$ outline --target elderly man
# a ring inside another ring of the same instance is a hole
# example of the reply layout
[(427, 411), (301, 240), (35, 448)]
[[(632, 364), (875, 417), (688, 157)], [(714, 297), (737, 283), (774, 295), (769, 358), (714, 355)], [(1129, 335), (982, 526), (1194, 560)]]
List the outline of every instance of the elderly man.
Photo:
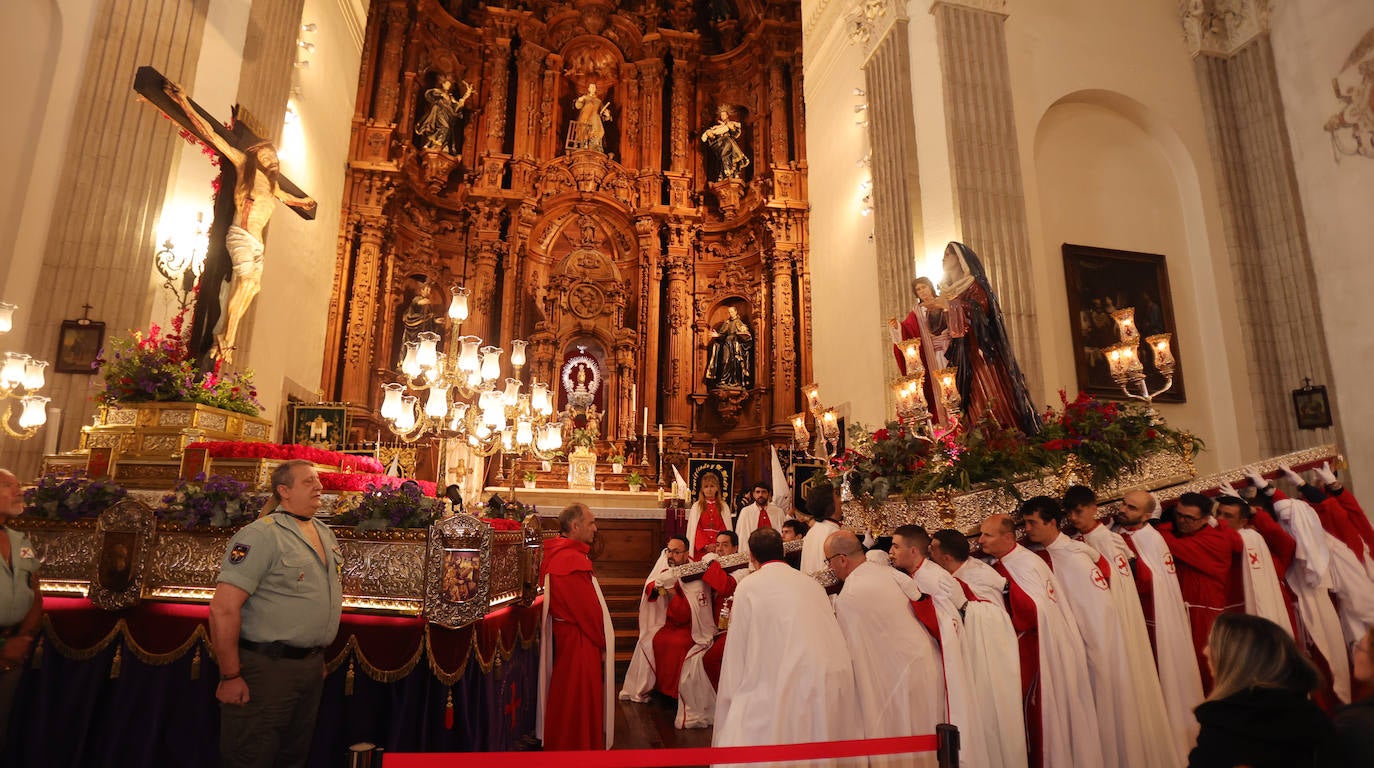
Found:
[(782, 539), (774, 528), (760, 528), (753, 532), (747, 544), (755, 573), (736, 588), (731, 618), (730, 639), (725, 648), (715, 714), (714, 746), (748, 746), (857, 739), (865, 737), (855, 687), (853, 664), (844, 637), (823, 588), (814, 579), (788, 566), (783, 560)]
[(1029, 764), (1036, 768), (1066, 766), (1100, 766), (1105, 764), (1083, 638), (1064, 600), (1063, 588), (1045, 560), (1016, 543), (1012, 518), (1004, 514), (994, 514), (980, 526), (980, 545), (985, 553), (997, 558), (994, 568), (1008, 580), (1008, 610), (1018, 635), (1025, 716), (1029, 745)]
[(342, 555), (332, 530), (314, 517), (321, 504), (322, 485), (312, 463), (294, 459), (278, 465), (271, 474), (273, 511), (239, 530), (228, 544), (209, 609), (210, 634), (221, 676), (215, 697), (221, 702), (221, 759), (224, 766), (303, 766), (308, 756), (324, 680), (324, 650), (336, 636), (342, 612)]
[(712, 560), (702, 577), (688, 581), (679, 580), (677, 569), (689, 562), (688, 544), (683, 536), (668, 539), (662, 558), (647, 579), (640, 607), (640, 637), (620, 695), (622, 700), (647, 701), (649, 691), (655, 688), (664, 695), (679, 700), (676, 728), (695, 728), (710, 726), (715, 703), (715, 689), (702, 667), (703, 656), (711, 647), (716, 634), (716, 626), (713, 595), (733, 593), (735, 582)]
[(1179, 497), (1174, 512), (1174, 522), (1161, 524), (1159, 530), (1173, 556), (1182, 596), (1188, 610), (1195, 652), (1205, 691), (1211, 691), (1212, 681), (1210, 667), (1204, 656), (1211, 628), (1217, 616), (1224, 612), (1243, 612), (1243, 588), (1240, 581), (1239, 566), (1244, 547), (1238, 534), (1227, 526), (1215, 522), (1212, 513), (1213, 502), (1208, 497), (1195, 493), (1185, 493)]
[(978, 599), (1005, 610), (1006, 579), (984, 561), (971, 557), (971, 548), (967, 537), (961, 532), (951, 529), (943, 529), (933, 534), (929, 552), (930, 559), (957, 579), (960, 583), (969, 588)]
[(750, 496), (752, 503), (740, 510), (736, 520), (734, 533), (736, 533), (739, 539), (747, 540), (750, 534), (759, 527), (768, 527), (779, 528), (788, 517), (784, 511), (772, 503), (772, 486), (768, 482), (758, 481), (752, 487)]
[(1125, 495), (1117, 513), (1118, 531), (1137, 558), (1135, 577), (1143, 612), (1155, 651), (1156, 663), (1167, 709), (1175, 734), (1183, 734), (1187, 748), (1191, 749), (1200, 729), (1192, 711), (1204, 700), (1200, 671), (1193, 652), (1191, 629), (1176, 573), (1175, 562), (1165, 540), (1149, 522), (1157, 511), (1157, 501), (1147, 491), (1133, 491)]
[[(891, 568), (867, 561), (857, 537), (847, 530), (830, 534), (823, 547), (829, 568), (845, 585), (834, 601), (835, 614), (850, 652), (866, 738), (872, 739), (929, 734), (945, 719), (945, 690), (939, 652), (931, 636), (916, 619), (907, 595), (890, 576)], [(871, 766), (934, 764), (934, 753), (919, 755), (895, 755), (869, 759)]]
[(1084, 641), (1103, 749), (1109, 765), (1167, 768), (1178, 763), (1178, 755), (1168, 750), (1170, 731), (1162, 695), (1153, 665), (1137, 670), (1131, 654), (1138, 653), (1148, 663), (1148, 642), (1141, 619), (1139, 642), (1134, 644), (1127, 641), (1127, 625), (1120, 615), (1109, 584), (1115, 575), (1107, 560), (1088, 544), (1070, 539), (1059, 531), (1066, 514), (1058, 501), (1048, 496), (1037, 496), (1026, 501), (1021, 508), (1028, 540), (1041, 547), (1062, 587), (1065, 600), (1077, 622)]
[(0, 690), (0, 754), (4, 754), (8, 726), (18, 686), (35, 640), (41, 629), (43, 614), (41, 589), (38, 574), (40, 564), (33, 546), (26, 534), (8, 527), (8, 523), (24, 512), (24, 501), (19, 482), (11, 472), (0, 468), (0, 524), (4, 529), (4, 535), (0, 537), (0, 553), (7, 567), (0, 570)]
[(588, 555), (598, 530), (593, 513), (584, 503), (572, 503), (559, 514), (560, 537), (546, 540), (540, 575), (545, 589), (536, 734), (548, 750), (609, 749), (613, 742), (614, 716), (614, 644), (611, 617)]
[[(949, 721), (960, 729), (963, 763), (1000, 768), (1026, 765), (1023, 715), (1018, 704), (1020, 695), (1020, 671), (1017, 665), (1016, 633), (1001, 602), (996, 605), (980, 600), (969, 587), (931, 559), (934, 541), (920, 525), (902, 525), (893, 532), (890, 554), (897, 580), (906, 579), (929, 599), (911, 603), (918, 616), (940, 642), (948, 703)], [(968, 540), (960, 536), (966, 548)]]

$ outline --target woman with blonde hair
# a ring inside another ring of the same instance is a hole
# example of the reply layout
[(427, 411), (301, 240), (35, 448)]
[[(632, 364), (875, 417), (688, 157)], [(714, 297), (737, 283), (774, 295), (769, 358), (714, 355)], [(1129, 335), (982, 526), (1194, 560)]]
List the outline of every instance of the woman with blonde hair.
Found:
[(1196, 746), (1189, 755), (1189, 768), (1294, 768), (1314, 766), (1317, 749), (1330, 741), (1332, 726), (1324, 713), (1308, 697), (1319, 684), (1319, 675), (1312, 663), (1302, 656), (1292, 637), (1273, 621), (1256, 616), (1230, 613), (1220, 615), (1213, 624), (1205, 654), (1215, 682), (1209, 698), (1194, 710), (1201, 728)]

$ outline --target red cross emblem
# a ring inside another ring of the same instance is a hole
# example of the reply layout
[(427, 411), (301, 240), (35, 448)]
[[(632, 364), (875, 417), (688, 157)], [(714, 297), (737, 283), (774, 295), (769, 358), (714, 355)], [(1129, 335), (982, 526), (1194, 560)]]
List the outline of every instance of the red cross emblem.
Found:
[(1247, 550), (1247, 555), (1249, 559), (1250, 567), (1255, 570), (1261, 570), (1261, 565), (1258, 552), (1251, 550)]
[(1118, 572), (1124, 575), (1129, 575), (1129, 566), (1125, 557), (1121, 554), (1117, 554), (1115, 559)]
[(1171, 553), (1166, 553), (1163, 558), (1163, 560), (1166, 570), (1170, 573), (1176, 573), (1174, 560)]
[(1094, 567), (1091, 572), (1091, 580), (1096, 587), (1104, 591), (1109, 589), (1106, 580), (1098, 568)]
[(1053, 602), (1057, 603), (1057, 592), (1052, 581), (1046, 581), (1046, 589), (1047, 597)]
[(510, 726), (513, 731), (517, 725), (517, 716), (521, 702), (515, 682), (512, 681), (510, 687), (510, 699), (508, 703), (504, 708), (510, 719)]

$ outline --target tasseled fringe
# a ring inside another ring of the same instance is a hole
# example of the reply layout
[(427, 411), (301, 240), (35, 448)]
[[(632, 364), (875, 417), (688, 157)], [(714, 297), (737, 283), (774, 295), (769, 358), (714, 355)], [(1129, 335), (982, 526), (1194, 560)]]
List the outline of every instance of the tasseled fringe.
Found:
[(191, 668), (191, 680), (199, 680), (201, 672), (201, 648), (198, 646), (193, 657)]
[(452, 690), (450, 687), (447, 692), (447, 698), (444, 713), (444, 718), (445, 728), (449, 730), (453, 729), (455, 720)]
[(355, 672), (355, 664), (354, 659), (350, 658), (345, 678), (345, 696), (352, 696), (354, 692)]
[(117, 646), (115, 655), (114, 655), (110, 672), (109, 679), (116, 679), (120, 677), (122, 662), (122, 646)]

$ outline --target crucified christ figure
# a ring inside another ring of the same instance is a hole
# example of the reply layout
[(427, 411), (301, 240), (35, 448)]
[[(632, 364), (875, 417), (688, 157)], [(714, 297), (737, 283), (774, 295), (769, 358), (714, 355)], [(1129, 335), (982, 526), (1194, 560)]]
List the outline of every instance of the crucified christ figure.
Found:
[(162, 87), (168, 97), (183, 109), (192, 129), (235, 168), (236, 176), (234, 192), (235, 213), (224, 240), (232, 266), (232, 278), (226, 292), (221, 288), (219, 321), (214, 329), (215, 343), (214, 356), (227, 363), (231, 362), (238, 326), (260, 290), (263, 270), (264, 230), (275, 210), (275, 200), (312, 214), (318, 205), (311, 197), (298, 197), (284, 190), (279, 183), (280, 166), (275, 147), (268, 141), (261, 141), (241, 149), (226, 141), (197, 111), (179, 85), (167, 79)]

